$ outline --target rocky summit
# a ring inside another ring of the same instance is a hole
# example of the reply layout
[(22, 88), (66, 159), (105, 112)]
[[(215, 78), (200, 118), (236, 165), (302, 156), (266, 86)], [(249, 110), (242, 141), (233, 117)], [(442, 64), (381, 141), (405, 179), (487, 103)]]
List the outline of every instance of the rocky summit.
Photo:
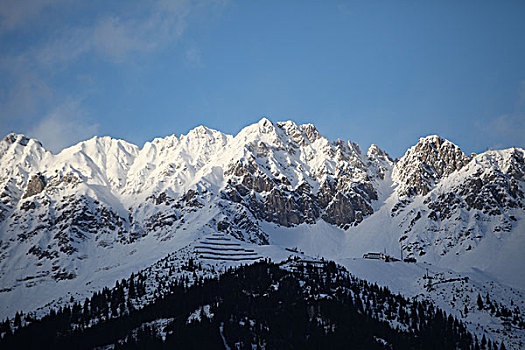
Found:
[(94, 137), (53, 155), (39, 141), (11, 133), (0, 141), (0, 317), (12, 316), (18, 310), (33, 311), (72, 296), (82, 297), (150, 265), (174, 252), (211, 237), (217, 241), (215, 255), (220, 257), (221, 239), (226, 242), (230, 261), (235, 259), (236, 250), (263, 257), (285, 249), (335, 259), (359, 257), (368, 252), (381, 252), (396, 258), (407, 258), (460, 272), (478, 271), (501, 283), (517, 288), (525, 288), (522, 253), (525, 249), (525, 149), (492, 150), (468, 157), (456, 144), (435, 135), (422, 138), (397, 162), (375, 144), (364, 153), (353, 141), (327, 140), (312, 124), (299, 125), (290, 121), (276, 123), (263, 119), (232, 136), (200, 126), (183, 135), (155, 139), (141, 147), (109, 137)]

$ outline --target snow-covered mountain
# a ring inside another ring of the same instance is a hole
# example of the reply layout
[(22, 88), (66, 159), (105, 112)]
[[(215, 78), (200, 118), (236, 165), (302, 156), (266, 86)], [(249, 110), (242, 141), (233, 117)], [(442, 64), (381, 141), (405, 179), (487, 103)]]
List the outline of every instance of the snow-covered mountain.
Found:
[(525, 290), (525, 277), (521, 271), (525, 268), (525, 149), (514, 148), (467, 156), (454, 144), (437, 136), (422, 137), (397, 163), (374, 144), (364, 153), (356, 143), (327, 140), (312, 124), (298, 125), (290, 121), (276, 123), (263, 119), (232, 136), (200, 126), (183, 135), (156, 139), (140, 148), (125, 141), (97, 136), (52, 155), (40, 142), (12, 133), (0, 141), (0, 317), (12, 316), (18, 310), (31, 311), (72, 295), (82, 297), (148, 266), (176, 251), (216, 233), (230, 237), (240, 244), (269, 246), (257, 252), (263, 256), (286, 257), (285, 248), (303, 251), (307, 254), (345, 261), (371, 251), (383, 251), (392, 256), (414, 257), (419, 262), (462, 273), (476, 273), (503, 285)]

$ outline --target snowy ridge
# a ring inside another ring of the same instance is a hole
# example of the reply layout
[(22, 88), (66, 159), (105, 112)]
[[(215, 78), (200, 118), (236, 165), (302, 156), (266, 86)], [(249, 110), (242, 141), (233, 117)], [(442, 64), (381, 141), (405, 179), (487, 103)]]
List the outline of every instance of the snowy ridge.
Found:
[[(525, 246), (525, 149), (490, 150), (468, 158), (457, 145), (437, 136), (422, 138), (396, 163), (380, 148), (373, 144), (364, 154), (356, 143), (327, 140), (310, 124), (298, 125), (292, 121), (274, 123), (265, 118), (247, 127), (234, 136), (200, 126), (183, 135), (155, 139), (141, 147), (108, 137), (95, 137), (55, 154), (48, 152), (40, 142), (12, 133), (0, 141), (0, 316), (11, 316), (18, 310), (30, 311), (69, 298), (64, 289), (77, 296), (84, 296), (148, 266), (190, 244), (197, 244), (196, 257), (221, 257), (217, 244), (207, 250), (203, 248), (213, 235), (239, 245), (248, 262), (290, 249), (338, 260), (359, 257), (368, 252), (383, 252), (396, 257), (408, 257), (459, 273), (475, 273), (499, 284), (525, 289), (523, 250)], [(233, 249), (222, 253), (239, 258)]]

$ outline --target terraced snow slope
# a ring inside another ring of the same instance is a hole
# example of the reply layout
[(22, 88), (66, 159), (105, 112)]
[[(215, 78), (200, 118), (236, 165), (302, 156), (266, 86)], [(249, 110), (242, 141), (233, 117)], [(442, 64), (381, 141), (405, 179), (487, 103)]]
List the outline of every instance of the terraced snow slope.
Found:
[(198, 241), (198, 245), (194, 247), (199, 258), (204, 260), (217, 261), (253, 262), (263, 258), (252, 249), (243, 247), (243, 242), (238, 242), (234, 239), (221, 233), (214, 233)]

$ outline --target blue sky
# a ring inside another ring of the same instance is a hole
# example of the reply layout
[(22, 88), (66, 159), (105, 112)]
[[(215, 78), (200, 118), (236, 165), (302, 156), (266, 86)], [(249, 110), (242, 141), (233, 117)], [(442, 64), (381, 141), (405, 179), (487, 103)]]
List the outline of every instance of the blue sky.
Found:
[(365, 148), (374, 142), (395, 157), (399, 157), (420, 137), (436, 133), (458, 144), (466, 153), (525, 144), (525, 1), (515, 1), (147, 1), (3, 0), (0, 6), (0, 133), (19, 132), (39, 139), (53, 152), (94, 135), (108, 135), (141, 145), (155, 137), (184, 133), (200, 124), (232, 134), (265, 116), (274, 121), (293, 120), (299, 123), (312, 122), (327, 138), (351, 140)]

